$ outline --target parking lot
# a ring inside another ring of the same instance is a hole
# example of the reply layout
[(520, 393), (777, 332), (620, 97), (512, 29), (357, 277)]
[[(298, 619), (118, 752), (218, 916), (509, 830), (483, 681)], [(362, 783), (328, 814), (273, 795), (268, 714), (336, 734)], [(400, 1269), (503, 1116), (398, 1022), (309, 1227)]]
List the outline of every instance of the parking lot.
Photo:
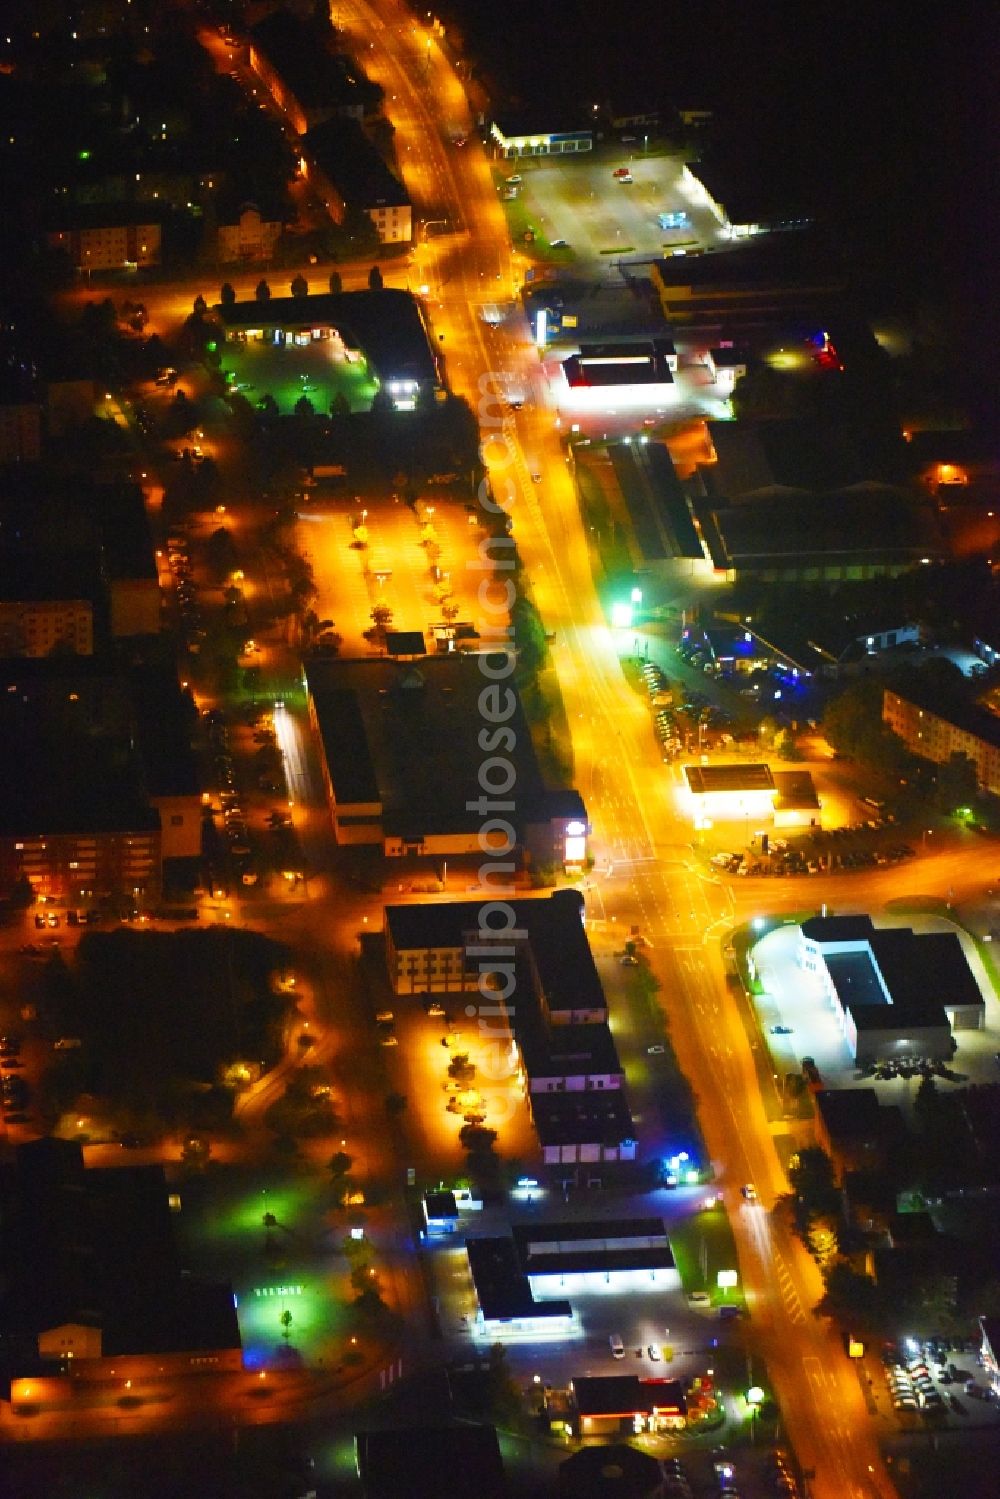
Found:
[(939, 1423), (958, 1427), (971, 1424), (1000, 1424), (1000, 1406), (980, 1364), (977, 1341), (970, 1339), (936, 1337), (924, 1341), (908, 1338), (900, 1345), (890, 1344), (882, 1349), (881, 1358), (886, 1389), (893, 1409), (904, 1424), (921, 1416), (932, 1418)]
[[(537, 237), (527, 252), (582, 265), (606, 264), (625, 254), (638, 258), (668, 255), (678, 249), (695, 250), (723, 243), (720, 227), (711, 210), (691, 195), (682, 177), (684, 163), (682, 154), (654, 154), (640, 141), (614, 149), (605, 147), (571, 160), (554, 157), (529, 158), (497, 168), (496, 176), (500, 189), (513, 176), (520, 176), (517, 198), (506, 203), (515, 243), (528, 231)], [(662, 228), (658, 219), (661, 214), (685, 214), (685, 220), (676, 227)], [(555, 245), (555, 254), (548, 256), (549, 247)]]

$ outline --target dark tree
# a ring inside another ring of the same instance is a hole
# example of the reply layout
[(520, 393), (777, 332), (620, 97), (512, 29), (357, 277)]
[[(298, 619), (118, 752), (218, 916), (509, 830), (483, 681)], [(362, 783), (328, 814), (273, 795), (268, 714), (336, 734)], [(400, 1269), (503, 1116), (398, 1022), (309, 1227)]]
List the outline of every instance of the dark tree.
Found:
[(234, 287), (227, 281), (222, 284), (220, 291), (220, 301), (223, 306), (231, 306), (236, 303), (237, 297)]
[(377, 264), (369, 270), (368, 281), (369, 289), (375, 291), (383, 289), (384, 285), (384, 278)]
[(329, 281), (329, 290), (331, 294), (338, 295), (342, 292), (343, 286), (342, 281), (342, 277), (339, 271), (335, 270), (330, 272)]
[(200, 294), (194, 299), (193, 308), (193, 313), (200, 315), (204, 315), (208, 309), (206, 299)]
[(290, 287), (292, 298), (305, 298), (308, 294), (308, 284), (305, 278), (299, 273), (292, 281)]
[(271, 296), (271, 290), (267, 281), (262, 278), (257, 285), (255, 289), (255, 299), (260, 302), (265, 302), (270, 300)]

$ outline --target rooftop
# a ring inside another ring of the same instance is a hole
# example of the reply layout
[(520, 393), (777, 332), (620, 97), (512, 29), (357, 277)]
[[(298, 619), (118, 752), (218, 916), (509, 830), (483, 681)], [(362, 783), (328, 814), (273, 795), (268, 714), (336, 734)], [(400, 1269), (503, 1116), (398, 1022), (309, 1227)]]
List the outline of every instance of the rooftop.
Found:
[(898, 698), (964, 731), (990, 745), (1000, 747), (1000, 717), (971, 699), (964, 703), (955, 702), (945, 705), (933, 687), (917, 679), (902, 689), (895, 687), (886, 689), (886, 695)]
[(7, 1292), (3, 1311), (5, 1323), (30, 1336), (69, 1320), (96, 1322), (102, 1327), (104, 1353), (167, 1352), (239, 1346), (239, 1332), (230, 1288), (193, 1282), (183, 1275), (176, 1249), (163, 1167), (157, 1165), (108, 1169), (84, 1168), (81, 1147), (74, 1142), (46, 1139), (16, 1147), (14, 1162), (0, 1181), (5, 1219), (16, 1226), (4, 1245)]
[(828, 1134), (833, 1141), (850, 1140), (875, 1137), (880, 1133), (882, 1113), (875, 1088), (854, 1089), (821, 1089), (816, 1092), (816, 1105)]
[(717, 793), (764, 792), (775, 791), (774, 779), (768, 764), (728, 764), (684, 767), (684, 772), (690, 791), (694, 794)]
[[(510, 901), (519, 932), (526, 934), (548, 1011), (573, 1010), (606, 1010), (606, 999), (582, 921), (583, 900), (576, 890), (563, 890), (543, 897)], [(396, 951), (423, 948), (459, 948), (471, 941), (481, 941), (480, 915), (487, 901), (425, 903), (385, 906), (385, 925)]]
[(650, 1414), (654, 1411), (686, 1412), (686, 1402), (681, 1381), (669, 1379), (641, 1379), (635, 1375), (607, 1375), (601, 1376), (574, 1377), (572, 1387), (578, 1409), (581, 1415), (604, 1416), (617, 1415), (628, 1416), (639, 1413)]
[(611, 1089), (602, 1091), (539, 1093), (530, 1095), (532, 1119), (542, 1147), (576, 1144), (596, 1144), (613, 1147), (635, 1139), (635, 1127), (624, 1089)]
[(526, 1274), (534, 1275), (597, 1271), (673, 1268), (675, 1263), (663, 1221), (657, 1218), (591, 1222), (562, 1222), (514, 1226), (513, 1233), (519, 1261)]
[(913, 564), (923, 556), (937, 557), (942, 549), (937, 524), (931, 508), (902, 490), (872, 482), (821, 495), (806, 490), (776, 489), (755, 495), (754, 502), (715, 510), (713, 514), (732, 565), (776, 565), (791, 558), (802, 564), (812, 558), (849, 564), (856, 558), (874, 562)]
[[(385, 831), (418, 838), (430, 832), (479, 829), (483, 819), (475, 809), (482, 794), (477, 773), (483, 757), (478, 738), (482, 721), (477, 705), (484, 681), (478, 656), (455, 652), (406, 664), (383, 658), (309, 660), (306, 666), (307, 685), (315, 703), (327, 703), (320, 724), (328, 766), (339, 799), (341, 778), (346, 774), (356, 791), (377, 789), (374, 795), (353, 795), (346, 800), (378, 800), (383, 805)], [(516, 738), (512, 758), (517, 772), (515, 824), (525, 801), (537, 799), (544, 789), (520, 699), (509, 725)], [(349, 706), (346, 693), (353, 695), (356, 706)]]
[(455, 1475), (461, 1474), (460, 1486), (480, 1499), (505, 1499), (508, 1491), (495, 1427), (463, 1423), (449, 1427), (421, 1424), (418, 1428), (369, 1431), (355, 1435), (356, 1463), (365, 1499), (440, 1499), (443, 1493), (456, 1493)]
[(361, 349), (382, 383), (394, 378), (411, 378), (437, 385), (439, 371), (418, 303), (408, 291), (385, 287), (378, 291), (365, 290), (314, 294), (304, 297), (273, 297), (264, 303), (256, 300), (216, 305), (213, 311), (225, 328), (308, 327), (321, 324), (336, 327), (348, 342)]
[(527, 1277), (519, 1261), (513, 1239), (506, 1237), (485, 1237), (467, 1240), (465, 1245), (479, 1305), (484, 1318), (489, 1321), (541, 1317), (565, 1317), (571, 1314), (570, 1302), (562, 1300), (545, 1300), (536, 1302)]
[(389, 168), (356, 119), (350, 118), (333, 118), (311, 128), (302, 139), (303, 149), (337, 189), (348, 208), (402, 207), (409, 205), (410, 200), (405, 188)]
[(304, 108), (341, 108), (359, 104), (369, 109), (381, 96), (381, 92), (346, 55), (334, 52), (328, 44), (330, 33), (286, 11), (276, 11), (252, 28), (251, 41), (267, 58)]

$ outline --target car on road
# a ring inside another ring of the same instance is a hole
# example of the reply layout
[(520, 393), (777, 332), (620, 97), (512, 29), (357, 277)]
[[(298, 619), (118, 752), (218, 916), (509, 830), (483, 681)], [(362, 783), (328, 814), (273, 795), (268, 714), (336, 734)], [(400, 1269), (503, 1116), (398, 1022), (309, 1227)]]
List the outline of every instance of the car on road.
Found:
[(756, 1188), (753, 1183), (746, 1183), (741, 1188), (741, 1195), (748, 1203), (754, 1203), (758, 1201), (758, 1196)]
[(661, 1351), (659, 1345), (650, 1343), (647, 1348), (647, 1353), (650, 1360), (658, 1363), (661, 1359)]
[(620, 180), (631, 177), (632, 175), (630, 168), (624, 166), (614, 170), (613, 175), (615, 179)]
[(793, 1033), (793, 1028), (783, 1025), (776, 1025), (771, 1027), (771, 1034), (778, 1035), (789, 1035)]
[(620, 1334), (612, 1334), (609, 1338), (609, 1344), (612, 1354), (615, 1359), (623, 1359), (625, 1355), (625, 1350), (623, 1341)]
[(647, 1054), (652, 1055), (664, 1055), (666, 1049), (663, 1044), (654, 1044), (647, 1047)]
[(709, 1307), (711, 1304), (711, 1299), (708, 1293), (704, 1291), (695, 1291), (687, 1294), (686, 1298), (689, 1305), (693, 1307)]
[(619, 959), (621, 966), (638, 966), (638, 960), (634, 954), (628, 953), (623, 953)]
[(523, 180), (522, 176), (519, 173), (515, 173), (506, 178), (506, 183), (509, 185), (517, 186), (521, 184)]

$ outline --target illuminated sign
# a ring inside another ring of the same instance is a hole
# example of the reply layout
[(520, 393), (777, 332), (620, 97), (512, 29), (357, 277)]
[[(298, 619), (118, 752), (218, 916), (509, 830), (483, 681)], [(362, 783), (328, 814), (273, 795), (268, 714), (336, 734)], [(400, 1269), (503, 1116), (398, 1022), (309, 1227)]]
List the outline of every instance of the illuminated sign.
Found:
[(535, 341), (539, 349), (546, 348), (548, 327), (548, 314), (546, 309), (542, 308), (538, 312), (536, 316), (536, 328)]
[(717, 1272), (717, 1285), (719, 1289), (732, 1289), (736, 1287), (738, 1282), (738, 1272), (734, 1269), (724, 1269)]
[(575, 820), (567, 823), (565, 831), (568, 837), (580, 837), (586, 835), (586, 827), (584, 823)]
[(617, 603), (612, 606), (611, 621), (612, 625), (617, 628), (630, 628), (632, 624), (633, 614), (631, 603)]

